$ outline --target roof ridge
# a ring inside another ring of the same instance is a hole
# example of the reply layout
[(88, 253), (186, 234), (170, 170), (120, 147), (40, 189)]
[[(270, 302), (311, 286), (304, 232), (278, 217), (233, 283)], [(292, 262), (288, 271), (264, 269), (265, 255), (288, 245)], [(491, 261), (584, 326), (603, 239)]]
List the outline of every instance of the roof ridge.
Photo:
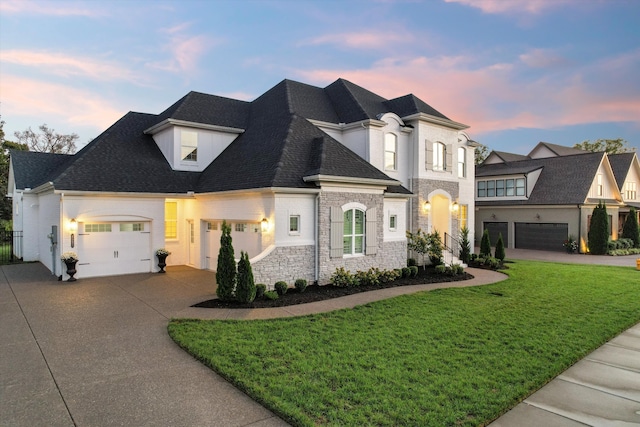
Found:
[(347, 85), (347, 83), (354, 85), (353, 83), (347, 80), (342, 78), (338, 78), (336, 81), (340, 83), (344, 88), (347, 92), (348, 94), (355, 103), (365, 117), (368, 116), (367, 112), (361, 104), (357, 97), (355, 96), (351, 90)]

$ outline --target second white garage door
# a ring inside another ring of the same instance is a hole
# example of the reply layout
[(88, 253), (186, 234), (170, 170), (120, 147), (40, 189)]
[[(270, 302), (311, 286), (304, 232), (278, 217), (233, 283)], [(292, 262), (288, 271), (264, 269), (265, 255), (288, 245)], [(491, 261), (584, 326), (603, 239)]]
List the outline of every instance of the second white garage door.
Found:
[(150, 242), (150, 222), (87, 222), (78, 224), (78, 237), (77, 242), (79, 261), (77, 267), (77, 277), (89, 277), (124, 274), (147, 272), (151, 272), (152, 264)]

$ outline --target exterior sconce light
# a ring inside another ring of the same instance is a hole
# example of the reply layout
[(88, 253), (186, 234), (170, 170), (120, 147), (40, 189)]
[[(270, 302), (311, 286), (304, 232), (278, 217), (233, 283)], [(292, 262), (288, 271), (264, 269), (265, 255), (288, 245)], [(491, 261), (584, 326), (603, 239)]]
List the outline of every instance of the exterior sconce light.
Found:
[(77, 230), (77, 223), (75, 218), (71, 219), (69, 224), (69, 228), (71, 232), (71, 248), (74, 248), (75, 244), (75, 234)]
[(261, 228), (262, 232), (267, 232), (269, 229), (269, 222), (267, 218), (263, 218), (261, 222)]
[(423, 205), (423, 207), (424, 211), (428, 213), (430, 211), (431, 207), (431, 205), (429, 201), (425, 201)]
[(539, 213), (537, 213), (535, 217), (535, 219), (539, 221), (541, 218)]
[(457, 213), (459, 210), (459, 204), (456, 202), (454, 202), (451, 206), (451, 210), (453, 213)]
[(494, 212), (492, 215), (491, 213), (491, 219), (495, 220), (496, 218), (496, 216)]

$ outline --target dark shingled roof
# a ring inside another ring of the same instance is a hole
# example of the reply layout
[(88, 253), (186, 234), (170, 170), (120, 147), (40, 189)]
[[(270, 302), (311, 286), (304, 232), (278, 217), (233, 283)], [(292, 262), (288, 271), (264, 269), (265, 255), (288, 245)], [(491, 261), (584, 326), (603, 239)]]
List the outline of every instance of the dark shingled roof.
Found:
[(608, 155), (611, 166), (617, 183), (620, 191), (621, 191), (628, 173), (632, 166), (634, 158), (636, 154), (633, 151), (628, 153), (610, 154)]
[(45, 183), (53, 180), (56, 175), (54, 172), (61, 166), (66, 164), (73, 159), (73, 155), (32, 152), (17, 150), (10, 150), (10, 157), (13, 165), (14, 177), (16, 188), (22, 189), (29, 188), (35, 188)]
[(543, 204), (560, 205), (583, 203), (587, 198), (598, 168), (604, 157), (604, 153), (589, 153), (558, 157), (525, 160), (506, 163), (482, 165), (476, 167), (476, 177), (484, 177), (525, 174), (541, 168), (540, 175), (528, 200), (522, 201), (498, 201), (480, 200), (475, 203), (479, 206), (490, 206), (502, 204), (508, 204), (539, 205)]
[[(72, 157), (29, 152), (13, 153), (17, 188), (35, 187), (45, 182), (53, 181), (55, 189), (106, 192), (184, 193), (192, 191), (201, 193), (273, 187), (314, 188), (315, 184), (304, 182), (305, 176), (320, 175), (394, 181), (382, 172), (312, 124), (308, 119), (337, 123), (373, 119), (397, 106), (397, 115), (412, 114), (417, 111), (433, 114), (438, 112), (411, 95), (394, 100), (387, 105), (385, 99), (341, 78), (324, 89), (288, 80), (282, 81), (252, 102), (240, 101), (191, 91), (159, 115), (129, 112)], [(202, 172), (176, 171), (172, 169), (153, 139), (144, 131), (168, 119), (237, 128), (245, 130)], [(389, 186), (387, 193), (411, 194), (407, 189), (400, 186)]]
[(569, 147), (550, 143), (541, 141), (536, 146), (529, 154), (529, 157), (539, 146), (544, 146), (548, 149), (554, 153), (559, 156), (565, 156), (581, 154), (587, 154), (591, 152), (573, 147)]

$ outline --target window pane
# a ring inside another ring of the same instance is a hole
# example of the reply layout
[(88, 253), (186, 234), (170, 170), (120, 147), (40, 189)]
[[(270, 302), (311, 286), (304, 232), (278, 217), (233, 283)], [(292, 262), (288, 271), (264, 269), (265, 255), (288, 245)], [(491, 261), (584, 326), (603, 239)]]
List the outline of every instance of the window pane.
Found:
[(121, 232), (123, 232), (144, 231), (144, 228), (142, 223), (121, 223), (119, 226)]
[(397, 218), (396, 215), (391, 215), (389, 218), (389, 226), (390, 230), (395, 230), (396, 228), (396, 222)]
[(351, 210), (347, 210), (349, 211), (344, 212), (344, 223), (343, 234), (346, 235), (351, 235), (353, 232), (353, 211)]
[(361, 254), (364, 252), (363, 249), (363, 243), (364, 239), (363, 236), (358, 236), (354, 237), (355, 241), (354, 248), (354, 253), (357, 254)]
[(298, 232), (299, 230), (299, 221), (300, 217), (296, 215), (292, 215), (291, 217), (290, 215), (290, 232)]
[(181, 160), (196, 161), (197, 159), (197, 132), (191, 131), (181, 131)]
[(478, 197), (486, 197), (486, 181), (478, 181), (477, 187), (478, 185), (477, 194), (478, 192)]
[(506, 196), (513, 196), (514, 194), (514, 189), (515, 183), (514, 179), (508, 179), (505, 181), (506, 185)]
[(433, 148), (433, 169), (437, 171), (441, 171), (445, 170), (445, 163), (444, 165), (445, 157), (445, 148), (444, 144), (440, 143), (434, 143)]
[(358, 235), (363, 234), (364, 234), (364, 212), (359, 210), (355, 210), (355, 225), (354, 234)]
[(352, 237), (348, 236), (345, 236), (343, 240), (343, 253), (346, 254), (351, 254), (352, 248)]
[(525, 194), (525, 182), (524, 178), (518, 178), (520, 179), (516, 179), (516, 195), (519, 196), (524, 196)]
[(500, 197), (504, 196), (504, 180), (497, 180), (496, 183), (496, 196)]
[(458, 178), (462, 178), (466, 177), (466, 151), (464, 148), (460, 147), (458, 149)]
[(489, 181), (487, 181), (487, 197), (495, 197), (495, 181), (491, 180)]
[(177, 202), (165, 202), (165, 238), (172, 239), (177, 238)]
[(386, 170), (396, 170), (397, 166), (396, 160), (397, 152), (397, 139), (396, 135), (388, 133), (389, 134), (385, 134), (385, 151), (384, 166)]

